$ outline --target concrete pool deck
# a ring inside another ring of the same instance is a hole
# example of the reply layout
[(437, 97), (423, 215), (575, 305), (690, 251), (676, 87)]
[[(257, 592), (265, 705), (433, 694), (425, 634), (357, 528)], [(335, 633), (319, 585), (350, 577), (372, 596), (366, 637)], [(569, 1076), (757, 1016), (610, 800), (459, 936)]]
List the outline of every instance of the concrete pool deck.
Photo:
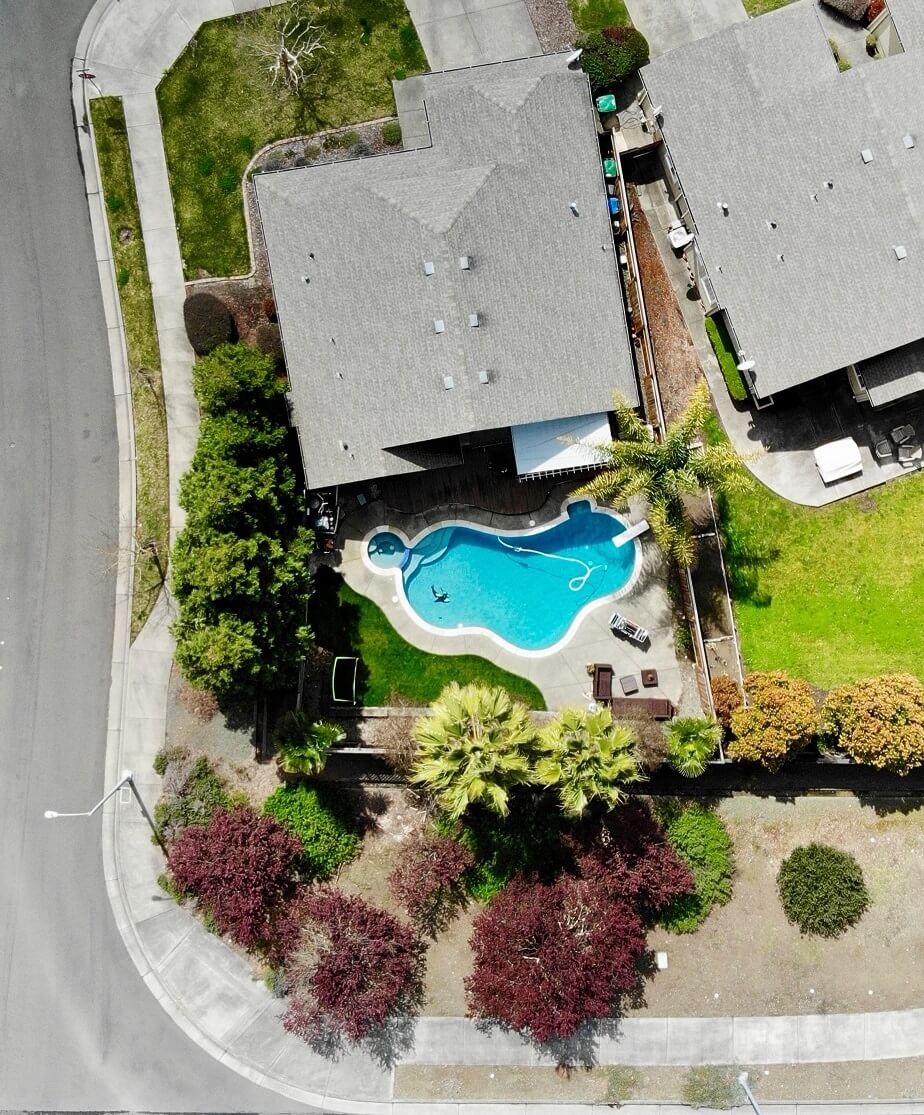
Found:
[[(384, 526), (396, 527), (412, 538), (428, 527), (453, 518), (503, 530), (519, 530), (549, 522), (561, 513), (562, 499), (551, 499), (533, 515), (501, 515), (469, 507), (437, 508), (424, 514), (410, 515), (392, 511), (381, 500), (352, 511), (343, 521), (341, 560), (336, 567), (351, 588), (378, 604), (398, 633), (414, 646), (434, 654), (482, 656), (509, 671), (529, 679), (541, 690), (549, 708), (587, 704), (592, 684), (585, 667), (592, 662), (612, 663), (616, 676), (639, 674), (642, 668), (657, 668), (660, 686), (639, 691), (639, 696), (667, 698), (684, 711), (698, 711), (699, 704), (694, 685), (688, 682), (675, 653), (671, 604), (665, 587), (666, 577), (662, 558), (650, 535), (640, 540), (641, 553), (640, 570), (634, 586), (615, 603), (605, 598), (587, 612), (563, 648), (542, 656), (514, 653), (483, 634), (442, 635), (430, 632), (414, 621), (396, 597), (393, 578), (372, 572), (362, 556), (362, 540), (373, 528)], [(648, 629), (651, 643), (643, 649), (615, 636), (607, 626), (614, 606)], [(631, 522), (642, 516), (630, 515)]]

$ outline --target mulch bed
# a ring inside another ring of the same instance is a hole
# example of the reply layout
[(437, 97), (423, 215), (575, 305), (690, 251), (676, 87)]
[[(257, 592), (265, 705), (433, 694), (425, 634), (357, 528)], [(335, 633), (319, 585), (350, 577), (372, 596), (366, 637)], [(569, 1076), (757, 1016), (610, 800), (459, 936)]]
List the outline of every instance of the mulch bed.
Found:
[(670, 423), (683, 411), (697, 383), (703, 375), (695, 349), (676, 299), (672, 284), (661, 257), (646, 214), (641, 210), (634, 187), (629, 184), (634, 234), (641, 278), (666, 421)]
[(571, 47), (576, 40), (577, 32), (567, 0), (526, 0), (526, 5), (542, 49), (546, 53), (551, 53)]

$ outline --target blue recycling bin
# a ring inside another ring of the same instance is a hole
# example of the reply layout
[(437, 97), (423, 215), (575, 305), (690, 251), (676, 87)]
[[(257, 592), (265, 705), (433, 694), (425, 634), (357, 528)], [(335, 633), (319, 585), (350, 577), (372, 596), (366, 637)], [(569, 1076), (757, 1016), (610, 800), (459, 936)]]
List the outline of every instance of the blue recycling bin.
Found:
[(611, 197), (608, 199), (609, 209), (610, 216), (617, 216), (620, 211), (620, 200), (616, 197)]

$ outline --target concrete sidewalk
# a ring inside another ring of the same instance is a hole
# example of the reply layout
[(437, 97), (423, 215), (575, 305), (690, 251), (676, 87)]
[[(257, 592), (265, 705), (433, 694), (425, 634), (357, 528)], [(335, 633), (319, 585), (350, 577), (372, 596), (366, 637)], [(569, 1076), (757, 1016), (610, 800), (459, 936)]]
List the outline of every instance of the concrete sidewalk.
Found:
[(407, 5), (432, 70), (457, 68), (543, 54), (524, 0), (407, 0)]
[[(245, 1078), (300, 1102), (350, 1113), (527, 1113), (607, 1110), (586, 1105), (392, 1103), (394, 1073), (364, 1049), (353, 1049), (337, 1059), (324, 1058), (284, 1031), (278, 1019), (280, 1005), (257, 978), (247, 959), (213, 936), (163, 894), (155, 882), (164, 862), (131, 798), (116, 798), (104, 810), (103, 847), (107, 889), (123, 940), (146, 984), (173, 1020), (198, 1045)], [(194, 449), (197, 414), (190, 383), (192, 356), (182, 331), (183, 280), (154, 93), (156, 81), (204, 19), (262, 6), (249, 0), (98, 0), (80, 36), (71, 87), (78, 121), (83, 118), (88, 85), (76, 73), (87, 65), (102, 91), (125, 98), (130, 147), (148, 253), (163, 366), (171, 460), (171, 527), (178, 529), (177, 482)], [(629, 1019), (615, 1036), (597, 1036), (598, 1063), (685, 1064), (743, 1061), (761, 1063), (901, 1057), (924, 1054), (924, 1010), (864, 1015), (750, 1019)], [(172, 604), (164, 594), (135, 644), (128, 649), (132, 563), (124, 556), (118, 569), (115, 642), (108, 727), (107, 776), (110, 786), (122, 768), (132, 767), (140, 792), (151, 802), (160, 790), (150, 765), (165, 736), (167, 690), (173, 647), (169, 631)], [(79, 133), (111, 345), (120, 434), (120, 538), (122, 555), (129, 554), (133, 520), (134, 467), (125, 353), (94, 148), (87, 133)], [(513, 1035), (483, 1029), (464, 1019), (423, 1018), (415, 1024), (413, 1050), (401, 1056), (407, 1064), (554, 1064), (554, 1059)], [(639, 1106), (644, 1115), (673, 1115), (677, 1107)], [(818, 1109), (786, 1107), (785, 1115), (809, 1115)]]
[(652, 58), (686, 44), (713, 34), (735, 23), (749, 18), (740, 0), (625, 0), (633, 23), (648, 39)]

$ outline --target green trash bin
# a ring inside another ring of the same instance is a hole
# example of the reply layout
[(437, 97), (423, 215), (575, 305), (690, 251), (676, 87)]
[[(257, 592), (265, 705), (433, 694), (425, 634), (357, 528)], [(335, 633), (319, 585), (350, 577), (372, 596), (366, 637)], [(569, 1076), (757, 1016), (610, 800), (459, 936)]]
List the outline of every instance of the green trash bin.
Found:
[(610, 94), (601, 96), (596, 99), (596, 106), (598, 111), (602, 113), (612, 112), (616, 111), (616, 100), (614, 95)]
[(616, 178), (618, 175), (618, 170), (616, 160), (612, 158), (608, 158), (603, 161), (604, 174), (608, 178)]

